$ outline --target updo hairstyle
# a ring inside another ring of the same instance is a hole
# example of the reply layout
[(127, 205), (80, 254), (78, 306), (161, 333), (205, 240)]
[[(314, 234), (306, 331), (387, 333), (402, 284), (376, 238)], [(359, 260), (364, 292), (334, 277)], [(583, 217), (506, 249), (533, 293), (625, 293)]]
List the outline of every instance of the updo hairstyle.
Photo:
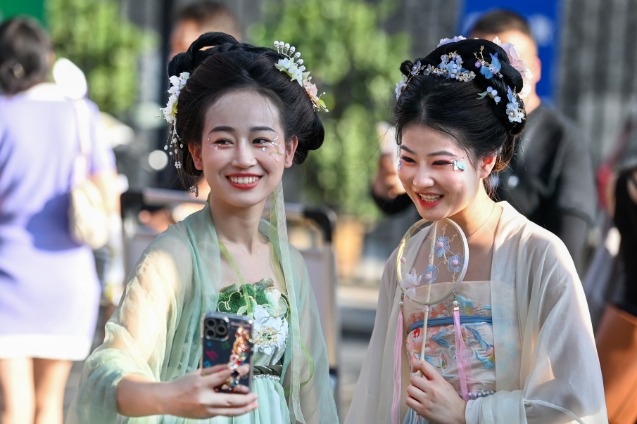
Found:
[[(425, 66), (430, 65), (436, 68), (441, 62), (441, 57), (454, 52), (463, 58), (462, 68), (475, 73), (475, 78), (469, 81), (462, 81), (435, 74), (426, 74), (411, 75), (414, 63), (410, 61), (403, 62), (400, 67), (401, 73), (410, 79), (400, 95), (394, 108), (397, 141), (400, 145), (403, 129), (410, 124), (422, 124), (453, 136), (467, 153), (473, 164), (479, 159), (497, 152), (498, 156), (493, 171), (497, 172), (505, 168), (513, 156), (516, 139), (524, 127), (525, 119), (520, 122), (511, 122), (507, 114), (507, 87), (511, 88), (521, 108), (524, 104), (517, 94), (522, 90), (523, 81), (519, 72), (511, 66), (506, 52), (495, 43), (480, 39), (466, 39), (441, 45), (424, 58), (415, 60)], [(490, 61), (491, 55), (496, 53), (501, 65), (500, 74), (487, 79), (480, 71), (479, 61), (475, 54), (480, 54), (481, 48), (484, 59)], [(496, 89), (500, 98), (498, 104), (489, 96), (479, 96), (489, 87)]]
[(16, 17), (3, 22), (0, 26), (0, 86), (5, 94), (12, 95), (19, 93), (45, 81), (48, 77), (53, 56), (52, 44), (48, 35), (36, 21), (27, 17)]
[(295, 135), (298, 139), (298, 146), (294, 158), (294, 163), (301, 164), (306, 158), (309, 151), (317, 149), (322, 145), (324, 138), (324, 128), (305, 89), (286, 74), (275, 68), (275, 63), (286, 57), (271, 48), (256, 47), (246, 43), (241, 43), (228, 34), (217, 32), (202, 34), (190, 47), (188, 51), (178, 54), (169, 62), (168, 69), (169, 76), (187, 72), (191, 74), (178, 98), (177, 109), (176, 131), (183, 144), (183, 173), (189, 177), (198, 177), (202, 173), (195, 168), (187, 144), (191, 143), (200, 144), (207, 110), (224, 94), (241, 89), (250, 89), (267, 97), (277, 106), (287, 142)]

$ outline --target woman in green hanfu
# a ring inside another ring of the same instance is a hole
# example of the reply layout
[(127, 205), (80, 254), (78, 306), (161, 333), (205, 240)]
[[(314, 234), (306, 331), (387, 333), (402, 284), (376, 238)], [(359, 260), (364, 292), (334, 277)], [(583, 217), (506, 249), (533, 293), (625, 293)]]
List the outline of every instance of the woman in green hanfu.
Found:
[[(338, 419), (328, 373), (328, 358), (317, 308), (302, 255), (288, 244), (281, 182), (285, 168), (304, 161), (309, 151), (321, 147), (325, 134), (317, 112), (326, 109), (294, 47), (276, 41), (274, 50), (241, 43), (223, 33), (206, 33), (169, 63), (170, 97), (163, 111), (171, 129), (166, 148), (187, 188), (203, 174), (212, 191), (204, 208), (160, 233), (143, 254), (133, 272), (120, 305), (106, 325), (106, 338), (85, 362), (79, 394), (72, 407), (70, 421), (81, 423), (236, 423), (337, 423)], [(203, 315), (214, 310), (250, 316), (254, 322), (253, 387), (228, 393), (218, 390), (232, 374), (226, 367), (201, 368), (201, 328)]]

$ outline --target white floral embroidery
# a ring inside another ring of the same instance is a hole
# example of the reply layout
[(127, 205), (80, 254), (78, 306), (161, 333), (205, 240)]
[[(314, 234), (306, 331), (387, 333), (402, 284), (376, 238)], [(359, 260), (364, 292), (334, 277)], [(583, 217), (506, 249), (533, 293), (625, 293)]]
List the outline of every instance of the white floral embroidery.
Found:
[(287, 340), (288, 328), (288, 323), (284, 315), (272, 316), (268, 310), (267, 306), (261, 305), (257, 305), (254, 310), (254, 335), (255, 349), (260, 352), (273, 357), (271, 363), (277, 363), (284, 354)]

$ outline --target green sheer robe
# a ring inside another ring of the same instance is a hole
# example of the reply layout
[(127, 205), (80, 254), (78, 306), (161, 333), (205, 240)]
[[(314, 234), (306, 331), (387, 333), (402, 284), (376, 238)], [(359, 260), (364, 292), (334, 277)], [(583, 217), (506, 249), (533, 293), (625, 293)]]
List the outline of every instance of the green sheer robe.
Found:
[[(154, 381), (170, 381), (198, 369), (201, 356), (201, 320), (205, 312), (217, 309), (218, 295), (222, 287), (219, 245), (208, 203), (203, 209), (171, 227), (155, 239), (143, 254), (129, 280), (122, 302), (107, 324), (105, 340), (86, 360), (77, 397), (73, 403), (67, 423), (95, 424), (123, 422), (130, 423), (219, 423), (232, 421), (225, 417), (197, 420), (168, 416), (154, 416), (138, 418), (119, 417), (116, 406), (116, 387), (121, 378), (130, 373), (140, 374)], [(300, 253), (287, 243), (284, 216), (280, 213), (270, 221), (262, 220), (260, 230), (272, 243), (275, 256), (280, 262), (285, 280), (285, 290), (290, 302), (289, 331), (281, 378), (292, 423), (338, 423), (338, 418), (329, 379), (327, 350), (322, 334), (318, 312), (305, 263)], [(270, 401), (261, 394), (258, 400), (260, 406)], [(259, 422), (256, 418), (248, 422)]]

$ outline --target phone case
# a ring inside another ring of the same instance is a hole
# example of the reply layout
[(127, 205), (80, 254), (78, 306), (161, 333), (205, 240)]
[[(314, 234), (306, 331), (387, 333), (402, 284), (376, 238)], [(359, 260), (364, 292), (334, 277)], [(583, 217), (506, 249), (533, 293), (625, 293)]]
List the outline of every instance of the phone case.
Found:
[[(227, 364), (232, 369), (246, 363), (251, 365), (253, 352), (253, 339), (252, 335), (253, 325), (253, 320), (245, 316), (236, 315), (218, 312), (212, 312), (205, 315), (202, 326), (202, 344), (203, 348), (201, 365), (203, 369), (220, 364)], [(231, 391), (239, 384), (251, 387), (252, 373), (252, 366), (246, 376), (240, 376), (236, 373), (219, 389), (222, 391)]]

